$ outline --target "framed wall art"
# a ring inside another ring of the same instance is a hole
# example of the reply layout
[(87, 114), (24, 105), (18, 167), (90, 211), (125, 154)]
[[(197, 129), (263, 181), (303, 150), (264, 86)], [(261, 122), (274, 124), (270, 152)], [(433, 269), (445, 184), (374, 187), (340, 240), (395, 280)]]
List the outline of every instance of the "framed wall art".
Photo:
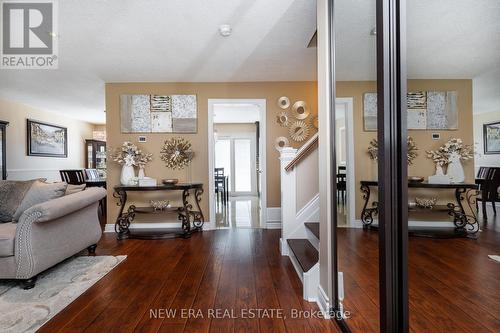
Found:
[(484, 124), (483, 127), (484, 152), (484, 154), (500, 154), (500, 121), (492, 123)]
[(120, 95), (121, 133), (197, 133), (197, 99), (196, 95)]
[(35, 120), (27, 119), (27, 154), (30, 156), (57, 157), (66, 158), (68, 150), (67, 143), (67, 128), (47, 123), (41, 122)]
[[(409, 130), (458, 130), (458, 118), (457, 103), (458, 95), (456, 91), (417, 91), (407, 93), (407, 125)], [(363, 105), (364, 131), (377, 131), (377, 93), (365, 93), (363, 97)]]

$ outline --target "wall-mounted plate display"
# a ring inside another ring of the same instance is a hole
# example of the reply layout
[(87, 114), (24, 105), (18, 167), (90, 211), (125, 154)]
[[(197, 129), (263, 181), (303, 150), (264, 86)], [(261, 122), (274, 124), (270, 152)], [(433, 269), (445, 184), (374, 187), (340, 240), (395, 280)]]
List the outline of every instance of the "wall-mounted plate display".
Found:
[(289, 146), (289, 142), (288, 138), (284, 137), (277, 137), (275, 141), (275, 148), (277, 151), (281, 151), (284, 147), (288, 147)]
[(296, 101), (292, 107), (292, 114), (295, 118), (299, 120), (303, 120), (307, 118), (310, 114), (310, 112), (306, 103), (307, 102), (301, 101)]
[(301, 142), (305, 140), (309, 137), (309, 125), (305, 122), (301, 120), (299, 120), (292, 123), (289, 128), (289, 132), (290, 136), (293, 140), (297, 142)]
[(288, 97), (284, 96), (283, 96), (278, 99), (278, 106), (282, 109), (288, 109), (290, 106), (290, 99)]
[(289, 117), (287, 112), (283, 111), (277, 117), (277, 123), (282, 127), (288, 127), (289, 123)]

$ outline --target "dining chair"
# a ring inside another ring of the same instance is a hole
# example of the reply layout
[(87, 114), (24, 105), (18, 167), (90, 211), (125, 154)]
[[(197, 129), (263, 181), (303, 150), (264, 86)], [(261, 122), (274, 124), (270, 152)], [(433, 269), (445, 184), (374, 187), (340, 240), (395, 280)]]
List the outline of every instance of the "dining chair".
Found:
[(481, 179), (485, 178), (486, 174), (487, 175), (489, 167), (479, 167), (478, 174), (477, 173), (477, 178)]
[(482, 181), (480, 187), (480, 193), (476, 199), (476, 203), (481, 200), (482, 206), (483, 217), (485, 221), (487, 220), (486, 203), (491, 202), (494, 214), (496, 216), (496, 202), (500, 202), (499, 187), (500, 189), (500, 167), (489, 167), (484, 170), (479, 170), (483, 172), (481, 179)]
[(80, 185), (85, 183), (85, 175), (84, 170), (78, 169), (76, 170), (59, 170), (61, 180), (69, 184), (74, 185)]
[(340, 173), (340, 171), (337, 175), (337, 202), (340, 202), (341, 199), (343, 205), (344, 203), (345, 205), (346, 193), (346, 174), (344, 173)]
[(224, 172), (224, 168), (215, 168), (215, 191), (217, 195), (217, 200), (219, 200), (219, 194), (223, 195), (222, 196), (222, 202), (225, 204), (227, 201), (227, 197), (226, 178)]

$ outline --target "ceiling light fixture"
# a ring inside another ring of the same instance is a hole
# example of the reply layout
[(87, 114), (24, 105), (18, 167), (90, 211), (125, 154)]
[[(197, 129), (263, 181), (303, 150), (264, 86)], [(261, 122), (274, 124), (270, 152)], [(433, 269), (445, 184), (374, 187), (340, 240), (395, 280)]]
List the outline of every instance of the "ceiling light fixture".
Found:
[(219, 27), (219, 32), (221, 36), (225, 37), (229, 37), (232, 33), (232, 27), (228, 24), (224, 24)]

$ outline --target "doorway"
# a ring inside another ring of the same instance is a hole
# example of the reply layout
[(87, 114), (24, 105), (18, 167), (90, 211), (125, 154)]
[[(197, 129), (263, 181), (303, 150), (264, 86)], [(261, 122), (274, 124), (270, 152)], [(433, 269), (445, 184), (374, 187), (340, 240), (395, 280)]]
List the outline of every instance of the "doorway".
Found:
[(336, 98), (335, 107), (336, 112), (335, 119), (336, 134), (335, 146), (337, 166), (337, 216), (338, 220), (337, 227), (350, 227), (355, 225), (355, 196), (356, 198), (355, 183), (354, 132), (353, 97), (348, 98)]
[(265, 100), (217, 99), (208, 99), (208, 118), (209, 127), (208, 131), (209, 151), (209, 185), (210, 224), (214, 229), (227, 228), (260, 228), (266, 224), (266, 187), (266, 172), (265, 167), (260, 167), (266, 165), (265, 142), (265, 115), (266, 105)]

